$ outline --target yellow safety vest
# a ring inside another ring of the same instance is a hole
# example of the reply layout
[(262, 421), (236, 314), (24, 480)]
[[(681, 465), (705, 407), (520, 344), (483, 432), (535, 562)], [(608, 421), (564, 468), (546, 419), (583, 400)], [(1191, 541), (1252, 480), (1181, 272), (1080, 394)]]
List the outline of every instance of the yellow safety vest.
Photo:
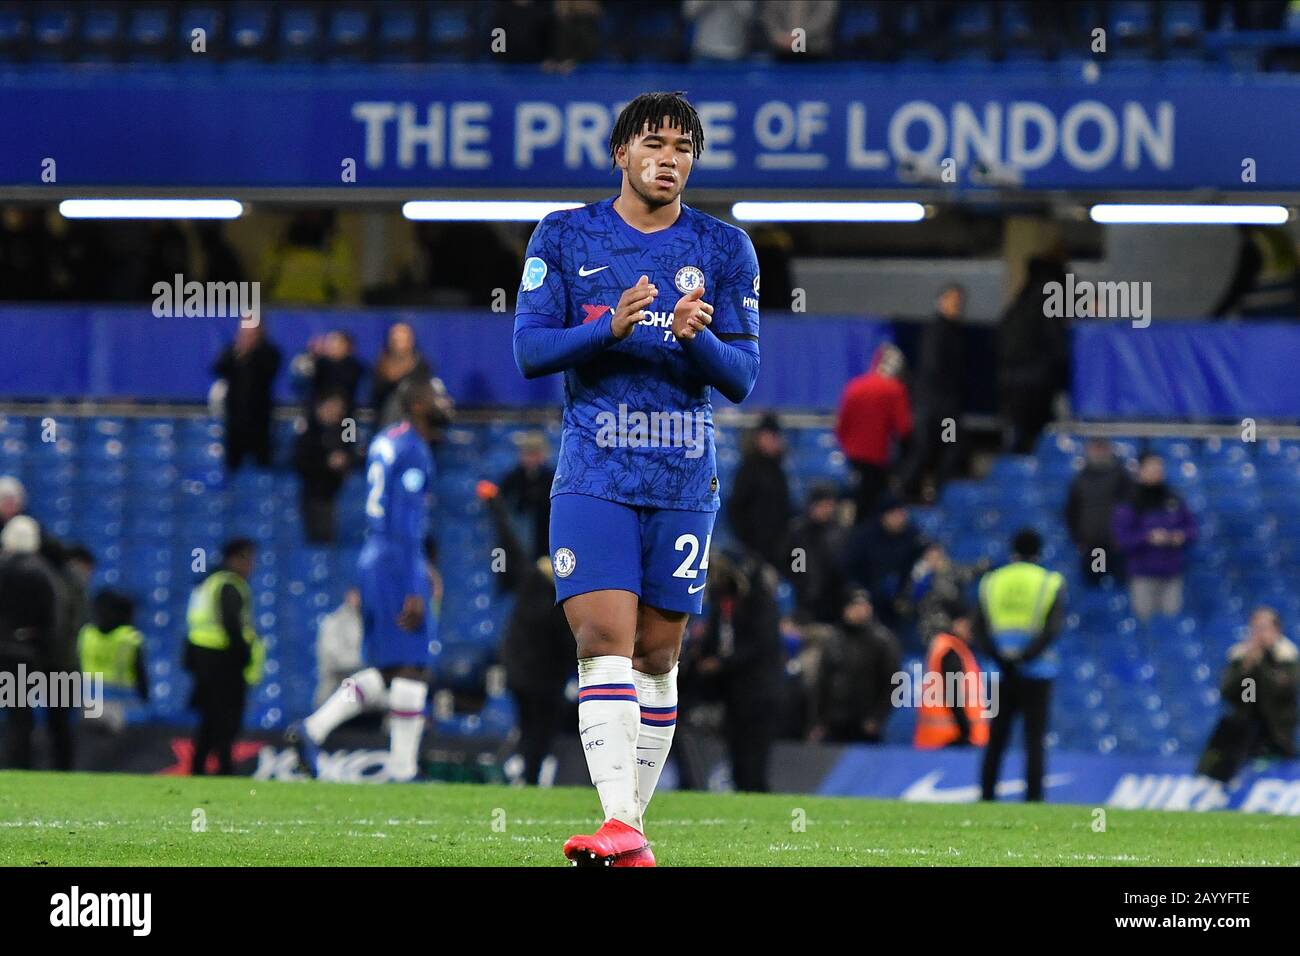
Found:
[(78, 636), (79, 657), (82, 671), (87, 674), (101, 674), (105, 687), (134, 690), (136, 686), (136, 668), (139, 650), (143, 643), (143, 636), (140, 631), (129, 625), (122, 625), (105, 634), (91, 623), (81, 629)]
[(191, 594), (187, 611), (188, 640), (195, 646), (221, 651), (228, 647), (228, 635), (221, 622), (220, 592), (227, 583), (235, 586), (242, 599), (241, 615), (244, 639), (250, 646), (250, 659), (244, 671), (245, 682), (251, 687), (261, 680), (266, 650), (253, 625), (252, 595), (246, 581), (235, 573), (223, 570), (215, 572), (198, 585)]
[[(1011, 650), (1022, 652), (1042, 631), (1053, 604), (1064, 582), (1063, 575), (1029, 562), (1014, 562), (985, 575), (980, 584), (980, 601), (987, 623), (990, 637), (1000, 651)], [(1055, 677), (1058, 664), (1057, 655), (1049, 649), (1044, 655), (1022, 668), (1030, 676)]]

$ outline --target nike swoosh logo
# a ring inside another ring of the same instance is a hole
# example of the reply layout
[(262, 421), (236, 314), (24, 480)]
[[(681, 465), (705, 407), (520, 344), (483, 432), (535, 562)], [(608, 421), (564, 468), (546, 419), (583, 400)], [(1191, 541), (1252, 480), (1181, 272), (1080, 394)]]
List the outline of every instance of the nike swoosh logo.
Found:
[(706, 585), (702, 583), (697, 586), (688, 587), (688, 594), (692, 594), (697, 593), (703, 589)]
[(578, 271), (579, 277), (586, 277), (592, 275), (609, 268), (611, 266), (608, 265), (588, 270), (585, 266), (581, 266)]
[(582, 736), (594, 729), (607, 724), (609, 722), (602, 722), (595, 725), (591, 725), (584, 729), (580, 731), (580, 736)]

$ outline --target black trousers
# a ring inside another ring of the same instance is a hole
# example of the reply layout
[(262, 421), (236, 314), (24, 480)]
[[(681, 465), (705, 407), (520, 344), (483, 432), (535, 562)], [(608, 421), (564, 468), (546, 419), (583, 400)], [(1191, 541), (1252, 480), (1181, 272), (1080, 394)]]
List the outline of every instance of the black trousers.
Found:
[(1011, 735), (1015, 718), (1022, 713), (1024, 717), (1024, 740), (1026, 751), (1026, 801), (1039, 802), (1043, 800), (1044, 742), (1049, 716), (1051, 681), (1009, 674), (1004, 670), (998, 686), (998, 713), (991, 721), (989, 741), (984, 755), (981, 778), (983, 800), (996, 800), (995, 790), (1003, 757)]
[[(32, 739), (34, 734), (35, 712), (31, 707), (20, 706), (8, 710), (8, 766), (13, 769), (35, 769)], [(50, 769), (69, 771), (73, 769), (74, 744), (70, 709), (62, 708), (45, 708), (46, 726), (51, 754)]]
[(855, 462), (851, 463), (858, 477), (855, 499), (856, 505), (855, 524), (860, 524), (868, 520), (874, 515), (877, 502), (888, 486), (889, 473), (886, 468), (866, 462)]
[(309, 495), (304, 492), (301, 502), (301, 510), (305, 536), (308, 541), (319, 543), (330, 543), (336, 539), (336, 504), (334, 496)]
[(229, 652), (191, 646), (187, 647), (187, 656), (195, 681), (191, 705), (199, 714), (199, 722), (194, 735), (191, 775), (204, 775), (209, 754), (216, 754), (219, 775), (233, 774), (233, 744), (241, 729), (247, 689), (241, 670), (232, 661)]
[(743, 792), (768, 792), (770, 788), (768, 777), (769, 760), (778, 722), (779, 702), (774, 700), (733, 700), (727, 702), (724, 731), (732, 767), (733, 782), (736, 790)]
[(272, 436), (269, 418), (264, 427), (259, 423), (251, 427), (243, 424), (234, 425), (228, 418), (226, 425), (225, 450), (226, 469), (231, 472), (237, 471), (241, 466), (245, 457), (251, 455), (259, 467), (269, 468), (272, 461)]
[(542, 763), (552, 751), (552, 744), (565, 703), (562, 688), (557, 691), (540, 692), (510, 688), (517, 705), (520, 736), (519, 751), (524, 760), (524, 779), (526, 783), (536, 785), (539, 781)]
[(900, 480), (904, 494), (911, 496), (918, 495), (927, 472), (934, 470), (936, 490), (941, 488), (960, 470), (963, 452), (959, 434), (954, 436), (957, 440), (944, 443), (944, 421), (950, 418), (956, 423), (960, 418), (960, 408), (922, 409), (917, 418), (913, 436), (913, 445), (900, 474)]

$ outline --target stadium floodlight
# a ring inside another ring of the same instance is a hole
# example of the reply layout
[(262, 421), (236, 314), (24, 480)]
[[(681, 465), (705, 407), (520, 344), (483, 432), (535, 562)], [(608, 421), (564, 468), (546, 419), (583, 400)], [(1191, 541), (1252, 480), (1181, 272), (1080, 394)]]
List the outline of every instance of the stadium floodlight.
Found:
[(732, 208), (732, 215), (737, 221), (754, 222), (916, 222), (925, 218), (925, 206), (916, 202), (899, 202), (877, 201), (868, 202), (802, 201), (744, 201), (735, 203)]
[(423, 200), (405, 202), (402, 208), (403, 214), (407, 219), (415, 221), (500, 221), (535, 222), (556, 211), (579, 208), (585, 204), (578, 202), (516, 201), (510, 200)]
[(1091, 207), (1090, 218), (1095, 222), (1105, 224), (1176, 224), (1180, 225), (1225, 224), (1279, 225), (1288, 221), (1290, 213), (1287, 207), (1276, 205), (1137, 204), (1099, 204)]
[(60, 202), (59, 211), (66, 219), (237, 219), (245, 211), (241, 202), (231, 199), (168, 199), (102, 198), (98, 199), (71, 199)]

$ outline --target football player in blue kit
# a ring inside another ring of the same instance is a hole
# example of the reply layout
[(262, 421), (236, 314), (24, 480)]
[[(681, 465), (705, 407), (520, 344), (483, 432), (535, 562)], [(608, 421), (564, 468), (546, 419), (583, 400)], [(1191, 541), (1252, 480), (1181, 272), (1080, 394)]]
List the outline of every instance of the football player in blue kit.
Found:
[(367, 457), (366, 535), (358, 562), (365, 668), (344, 682), (310, 717), (289, 727), (286, 737), (299, 753), (300, 765), (313, 777), (318, 776), (318, 747), (334, 728), (366, 710), (389, 710), (390, 747), (387, 771), (390, 780), (406, 781), (416, 777), (418, 749), (423, 726), (430, 665), (430, 633), (424, 622), (431, 589), (423, 550), (429, 522), (429, 499), (435, 466), (428, 444), (436, 417), (436, 394), (428, 381), (406, 381), (399, 390), (404, 419), (373, 438)]
[(719, 501), (711, 406), (712, 390), (739, 404), (753, 387), (759, 369), (758, 265), (752, 243), (742, 230), (684, 205), (681, 195), (704, 142), (698, 113), (678, 92), (637, 96), (618, 116), (608, 146), (622, 185), (617, 197), (549, 215), (538, 224), (527, 249), (515, 318), (514, 354), (525, 378), (563, 371), (566, 383), (562, 438), (552, 493), (550, 541), (557, 594), (577, 641), (580, 738), (605, 817), (597, 833), (570, 838), (563, 852), (576, 865), (653, 866), (654, 858), (644, 834), (644, 815), (669, 752), (676, 720), (678, 656), (689, 614), (701, 612), (712, 530)]

